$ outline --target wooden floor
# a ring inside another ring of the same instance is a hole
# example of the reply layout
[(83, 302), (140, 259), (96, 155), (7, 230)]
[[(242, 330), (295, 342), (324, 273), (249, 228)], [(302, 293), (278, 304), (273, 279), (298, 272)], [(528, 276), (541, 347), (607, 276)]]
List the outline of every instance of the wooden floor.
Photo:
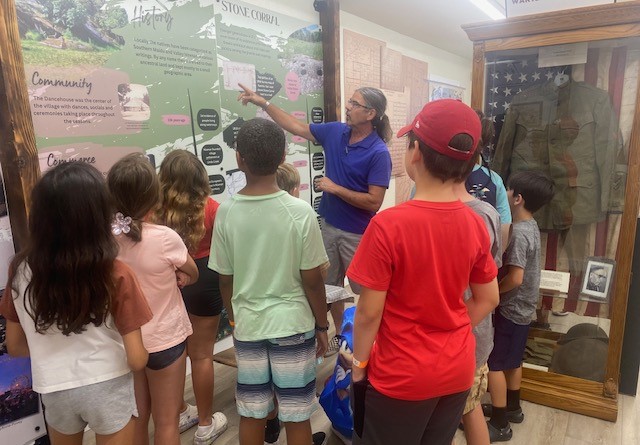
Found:
[[(617, 424), (529, 403), (523, 401), (523, 409), (527, 418), (521, 425), (513, 425), (514, 436), (508, 444), (517, 445), (640, 445), (640, 399), (622, 395), (619, 402), (619, 412)], [(235, 409), (234, 395), (236, 368), (215, 363), (215, 410), (224, 412), (229, 420), (228, 430), (213, 443), (217, 445), (238, 445), (238, 426), (239, 418)], [(341, 441), (330, 432), (330, 423), (320, 408), (312, 417), (312, 431), (324, 431), (329, 435), (328, 445), (342, 445)], [(332, 371), (335, 361), (328, 359), (318, 369), (318, 390), (320, 392), (322, 384)], [(180, 443), (192, 445), (195, 427), (182, 434)], [(188, 402), (194, 404), (190, 378), (187, 378), (185, 397)], [(84, 445), (95, 445), (95, 440), (90, 431), (85, 438)], [(467, 444), (460, 430), (456, 436), (456, 445)], [(280, 445), (286, 444), (286, 440), (281, 436)]]

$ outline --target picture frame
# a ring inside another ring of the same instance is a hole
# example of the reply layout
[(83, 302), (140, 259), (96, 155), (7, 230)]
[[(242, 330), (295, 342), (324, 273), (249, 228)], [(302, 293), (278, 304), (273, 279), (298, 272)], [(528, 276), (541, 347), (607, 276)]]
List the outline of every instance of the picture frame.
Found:
[(609, 295), (614, 276), (615, 268), (615, 261), (600, 257), (588, 257), (586, 263), (585, 272), (582, 281), (580, 296), (581, 300), (593, 301), (602, 303), (606, 303), (609, 299)]
[(457, 86), (435, 81), (429, 81), (429, 102), (436, 100), (443, 99), (454, 99), (464, 101), (465, 91), (464, 87)]

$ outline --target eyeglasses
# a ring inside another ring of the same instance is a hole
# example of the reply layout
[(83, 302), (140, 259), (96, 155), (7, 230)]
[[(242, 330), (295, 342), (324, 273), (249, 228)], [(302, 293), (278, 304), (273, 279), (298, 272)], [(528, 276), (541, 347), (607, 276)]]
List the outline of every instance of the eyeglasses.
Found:
[(349, 99), (347, 103), (348, 103), (350, 107), (355, 108), (359, 107), (365, 109), (371, 109), (373, 108), (362, 104), (354, 100), (350, 99)]

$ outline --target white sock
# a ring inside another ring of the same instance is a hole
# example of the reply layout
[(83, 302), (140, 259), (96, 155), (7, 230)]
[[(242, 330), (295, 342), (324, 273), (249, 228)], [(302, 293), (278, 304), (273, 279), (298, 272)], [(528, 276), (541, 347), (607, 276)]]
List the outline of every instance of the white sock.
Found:
[(215, 421), (216, 420), (212, 419), (212, 423), (209, 425), (204, 426), (198, 425), (197, 431), (196, 434), (201, 435), (203, 435), (210, 432), (211, 431), (215, 428)]

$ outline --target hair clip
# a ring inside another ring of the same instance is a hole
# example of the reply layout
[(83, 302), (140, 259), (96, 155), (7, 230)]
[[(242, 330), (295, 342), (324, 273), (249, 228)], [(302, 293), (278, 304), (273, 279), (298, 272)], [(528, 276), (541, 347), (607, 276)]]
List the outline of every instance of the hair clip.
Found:
[(116, 236), (123, 233), (125, 234), (129, 233), (131, 229), (130, 225), (132, 222), (132, 218), (128, 216), (126, 218), (121, 212), (117, 212), (115, 216), (115, 221), (111, 224), (112, 232)]

